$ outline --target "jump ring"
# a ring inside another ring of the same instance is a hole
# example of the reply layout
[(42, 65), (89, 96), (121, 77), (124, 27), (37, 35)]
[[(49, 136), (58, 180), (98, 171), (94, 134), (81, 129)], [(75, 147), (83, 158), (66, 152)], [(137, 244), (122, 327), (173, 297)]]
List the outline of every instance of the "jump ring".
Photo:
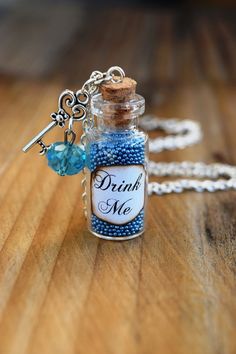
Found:
[[(123, 69), (118, 66), (114, 66), (110, 68), (109, 68), (107, 72), (107, 76), (110, 76), (111, 77), (111, 81), (114, 83), (118, 83), (122, 82), (123, 78), (125, 77), (125, 73)], [(119, 74), (118, 78), (115, 78), (115, 72), (118, 72)]]

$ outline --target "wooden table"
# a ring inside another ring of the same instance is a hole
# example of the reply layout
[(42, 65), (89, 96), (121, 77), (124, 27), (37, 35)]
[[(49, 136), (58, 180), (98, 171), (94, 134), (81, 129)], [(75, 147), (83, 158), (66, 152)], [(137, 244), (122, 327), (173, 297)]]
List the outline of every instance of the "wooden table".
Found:
[[(61, 21), (57, 22), (58, 34), (48, 33), (51, 47), (47, 40), (35, 43), (34, 51), (22, 41), (22, 57), (13, 50), (18, 40), (22, 40), (22, 32), (36, 37), (46, 24), (32, 18), (29, 11), (23, 16), (3, 17), (9, 35), (5, 39), (6, 59), (1, 61), (0, 106), (1, 115), (0, 184), (0, 354), (211, 354), (236, 353), (236, 279), (236, 192), (223, 192), (198, 194), (193, 192), (160, 197), (154, 196), (149, 199), (147, 231), (144, 236), (128, 242), (117, 243), (100, 240), (88, 233), (82, 211), (80, 175), (61, 178), (47, 168), (45, 158), (37, 157), (37, 148), (25, 155), (19, 150), (27, 141), (49, 122), (49, 114), (56, 109), (58, 93), (65, 88), (78, 89), (94, 68), (104, 70), (113, 65), (119, 65), (139, 82), (138, 91), (147, 98), (147, 111), (166, 117), (192, 118), (202, 123), (205, 137), (201, 144), (181, 151), (165, 152), (151, 157), (159, 161), (213, 161), (236, 164), (236, 49), (235, 42), (236, 36), (235, 17), (233, 13), (223, 14), (186, 13), (136, 9), (98, 10), (90, 13), (78, 11), (81, 15), (67, 38), (63, 37), (65, 27), (62, 8)], [(62, 139), (62, 131), (58, 128), (45, 140), (49, 142)], [(57, 53), (53, 53), (53, 36), (61, 36), (63, 45), (58, 44)], [(51, 55), (43, 63), (38, 60), (38, 49), (46, 59), (49, 46)]]

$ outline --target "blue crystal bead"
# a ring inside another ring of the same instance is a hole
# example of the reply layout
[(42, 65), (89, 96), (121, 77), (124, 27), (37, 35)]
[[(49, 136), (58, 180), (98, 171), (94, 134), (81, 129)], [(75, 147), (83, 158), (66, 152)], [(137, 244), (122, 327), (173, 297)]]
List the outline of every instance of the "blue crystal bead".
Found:
[(50, 167), (57, 173), (61, 176), (78, 174), (85, 166), (85, 151), (75, 144), (73, 146), (69, 143), (61, 142), (57, 142), (52, 144), (47, 152), (46, 156), (48, 160), (48, 166)]

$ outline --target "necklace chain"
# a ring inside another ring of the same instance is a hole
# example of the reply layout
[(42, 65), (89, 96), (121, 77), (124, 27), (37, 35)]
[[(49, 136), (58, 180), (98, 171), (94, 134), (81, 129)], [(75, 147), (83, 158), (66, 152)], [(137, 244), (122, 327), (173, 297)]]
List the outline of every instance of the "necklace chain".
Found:
[[(197, 192), (201, 192), (206, 191), (210, 192), (230, 190), (231, 189), (236, 190), (236, 166), (232, 166), (225, 164), (215, 163), (211, 164), (207, 164), (200, 162), (190, 162), (186, 161), (180, 162), (172, 162), (168, 163), (149, 161), (148, 168), (148, 172), (150, 176), (167, 177), (173, 176), (180, 177), (186, 177), (182, 179), (160, 183), (151, 181), (148, 185), (148, 195), (156, 194), (160, 195), (172, 193), (180, 193), (187, 190), (193, 190)], [(149, 140), (149, 152), (156, 153), (166, 150), (171, 150), (182, 149), (197, 143), (201, 141), (202, 137), (202, 132), (199, 123), (190, 120), (168, 119), (160, 119), (154, 116), (143, 116), (140, 126), (147, 131), (151, 131), (157, 129), (161, 130), (170, 135), (163, 137)], [(205, 180), (189, 179), (194, 177), (200, 179), (205, 178)]]

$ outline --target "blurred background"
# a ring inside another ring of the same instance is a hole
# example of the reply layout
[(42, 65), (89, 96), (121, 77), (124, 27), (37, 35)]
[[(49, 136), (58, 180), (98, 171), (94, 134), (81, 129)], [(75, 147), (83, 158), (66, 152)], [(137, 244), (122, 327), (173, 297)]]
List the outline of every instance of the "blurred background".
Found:
[[(189, 111), (186, 107), (186, 92), (192, 92), (192, 98), (204, 92), (202, 84), (215, 89), (224, 85), (234, 85), (236, 77), (236, 49), (235, 45), (236, 31), (236, 4), (234, 0), (158, 0), (122, 0), (118, 1), (66, 0), (43, 0), (39, 1), (23, 0), (0, 0), (0, 104), (2, 128), (5, 132), (4, 137), (11, 145), (12, 155), (18, 154), (22, 146), (48, 122), (50, 113), (56, 109), (58, 95), (66, 88), (78, 90), (93, 70), (106, 71), (110, 66), (119, 65), (124, 69), (127, 75), (136, 79), (138, 83), (138, 92), (146, 98), (147, 110), (163, 116), (179, 115), (201, 120), (205, 124), (204, 111), (197, 112), (194, 106)], [(5, 143), (0, 154), (0, 163), (5, 164), (6, 154), (9, 150)], [(178, 99), (185, 101), (185, 109), (177, 104)], [(204, 129), (213, 132), (212, 126)], [(12, 132), (18, 132), (17, 139)]]
[[(43, 0), (39, 1), (21, 0), (0, 0), (0, 72), (2, 79), (7, 78), (19, 80), (50, 80), (78, 86), (94, 69), (105, 70), (112, 65), (121, 65), (128, 74), (133, 76), (144, 85), (150, 88), (163, 82), (170, 83), (175, 81), (207, 79), (218, 81), (218, 80), (235, 79), (235, 68), (236, 56), (234, 44), (235, 29), (235, 8), (236, 2), (232, 0), (158, 0), (122, 0), (118, 1), (64, 0)], [(147, 91), (153, 95), (153, 91)]]
[[(145, 96), (147, 103), (147, 111), (161, 109), (156, 113), (171, 115), (176, 113), (164, 108), (162, 104), (169, 103), (174, 99), (176, 91), (183, 87), (197, 87), (200, 83), (214, 84), (234, 84), (236, 76), (236, 49), (235, 45), (236, 27), (236, 4), (234, 0), (158, 0), (129, 0), (111, 1), (47, 0), (36, 1), (26, 0), (0, 0), (0, 83), (2, 118), (8, 116), (8, 126), (3, 128), (9, 129), (9, 119), (11, 130), (19, 128), (21, 132), (19, 139), (12, 141), (12, 148), (16, 153), (35, 132), (43, 126), (43, 116), (46, 123), (49, 113), (55, 110), (58, 94), (65, 88), (78, 89), (94, 69), (104, 71), (115, 64), (121, 66), (129, 76), (133, 77), (139, 82), (138, 91)], [(14, 109), (10, 103), (14, 102)], [(47, 101), (49, 94), (51, 99)]]

